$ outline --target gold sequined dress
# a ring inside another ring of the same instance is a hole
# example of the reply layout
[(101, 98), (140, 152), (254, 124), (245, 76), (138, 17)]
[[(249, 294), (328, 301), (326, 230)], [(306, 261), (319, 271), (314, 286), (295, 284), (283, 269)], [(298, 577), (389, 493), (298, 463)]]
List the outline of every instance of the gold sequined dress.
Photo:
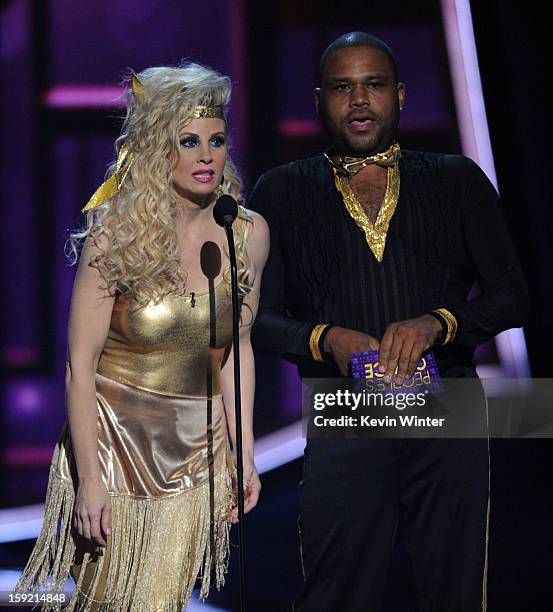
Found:
[[(231, 467), (220, 377), (221, 363), (232, 342), (232, 308), (227, 273), (205, 293), (188, 296), (168, 295), (161, 303), (141, 308), (120, 295), (115, 301), (109, 332), (96, 374), (99, 453), (102, 476), (112, 501), (112, 528), (106, 549), (99, 549), (80, 538), (71, 525), (77, 480), (68, 425), (64, 429), (52, 457), (43, 528), (16, 590), (27, 591), (46, 585), (51, 592), (61, 591), (70, 573), (76, 582), (76, 590), (66, 610), (125, 612), (179, 611), (189, 599), (198, 574), (201, 578), (200, 598), (207, 597), (212, 572), (218, 588), (223, 582), (229, 548), (228, 537), (232, 500)], [(42, 609), (59, 609), (53, 604)]]

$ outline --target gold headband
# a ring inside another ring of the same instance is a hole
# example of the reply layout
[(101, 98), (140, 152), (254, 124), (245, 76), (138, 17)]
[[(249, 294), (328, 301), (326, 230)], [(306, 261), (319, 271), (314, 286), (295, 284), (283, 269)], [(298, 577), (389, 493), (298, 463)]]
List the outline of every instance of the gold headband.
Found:
[(199, 105), (195, 107), (192, 113), (192, 118), (217, 118), (225, 120), (223, 106), (211, 106)]

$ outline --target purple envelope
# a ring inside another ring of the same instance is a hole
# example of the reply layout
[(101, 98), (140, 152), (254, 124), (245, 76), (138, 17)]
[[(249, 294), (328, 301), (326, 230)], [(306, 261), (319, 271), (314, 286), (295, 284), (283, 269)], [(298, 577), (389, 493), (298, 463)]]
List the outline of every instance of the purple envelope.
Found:
[(413, 376), (404, 380), (400, 386), (393, 379), (391, 383), (384, 383), (384, 375), (378, 371), (379, 350), (370, 351), (353, 353), (351, 363), (352, 375), (354, 379), (364, 379), (367, 383), (367, 387), (370, 391), (393, 392), (428, 392), (437, 393), (443, 390), (440, 376), (433, 353), (428, 351), (421, 359)]

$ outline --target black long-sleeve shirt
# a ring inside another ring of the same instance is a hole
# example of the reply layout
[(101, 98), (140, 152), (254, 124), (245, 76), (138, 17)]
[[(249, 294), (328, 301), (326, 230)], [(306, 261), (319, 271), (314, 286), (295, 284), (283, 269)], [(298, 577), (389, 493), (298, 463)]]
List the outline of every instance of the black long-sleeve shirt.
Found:
[[(268, 222), (271, 233), (271, 248), (262, 283), (260, 307), (253, 332), (254, 348), (298, 363), (302, 377), (339, 376), (336, 366), (314, 362), (308, 349), (308, 339), (315, 323), (328, 323), (366, 332), (380, 340), (389, 323), (415, 317), (442, 306), (450, 310), (458, 320), (459, 330), (452, 343), (434, 350), (443, 375), (455, 366), (472, 368), (474, 348), (505, 329), (522, 325), (528, 310), (527, 290), (523, 275), (499, 207), (497, 193), (480, 168), (469, 159), (462, 156), (403, 151), (400, 163), (400, 197), (389, 227), (382, 263), (377, 261), (367, 245), (364, 234), (347, 212), (327, 161), (321, 156), (293, 162), (265, 173), (256, 184), (249, 201), (249, 207), (261, 213)], [(476, 279), (481, 293), (471, 300), (466, 299)]]

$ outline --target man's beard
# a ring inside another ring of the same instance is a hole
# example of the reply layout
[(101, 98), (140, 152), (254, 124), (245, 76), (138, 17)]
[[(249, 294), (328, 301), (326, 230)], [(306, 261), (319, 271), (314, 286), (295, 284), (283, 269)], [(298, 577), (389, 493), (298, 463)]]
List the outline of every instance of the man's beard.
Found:
[(369, 155), (375, 153), (377, 148), (379, 147), (380, 141), (379, 135), (374, 135), (369, 138), (362, 141), (353, 142), (348, 137), (344, 138), (344, 144), (347, 149), (347, 153), (353, 154), (355, 156), (360, 155)]
[(333, 142), (343, 154), (355, 156), (363, 156), (373, 154), (378, 147), (379, 149), (382, 138), (381, 132), (373, 134), (365, 138), (353, 139), (346, 133), (342, 131), (337, 131), (330, 134)]

